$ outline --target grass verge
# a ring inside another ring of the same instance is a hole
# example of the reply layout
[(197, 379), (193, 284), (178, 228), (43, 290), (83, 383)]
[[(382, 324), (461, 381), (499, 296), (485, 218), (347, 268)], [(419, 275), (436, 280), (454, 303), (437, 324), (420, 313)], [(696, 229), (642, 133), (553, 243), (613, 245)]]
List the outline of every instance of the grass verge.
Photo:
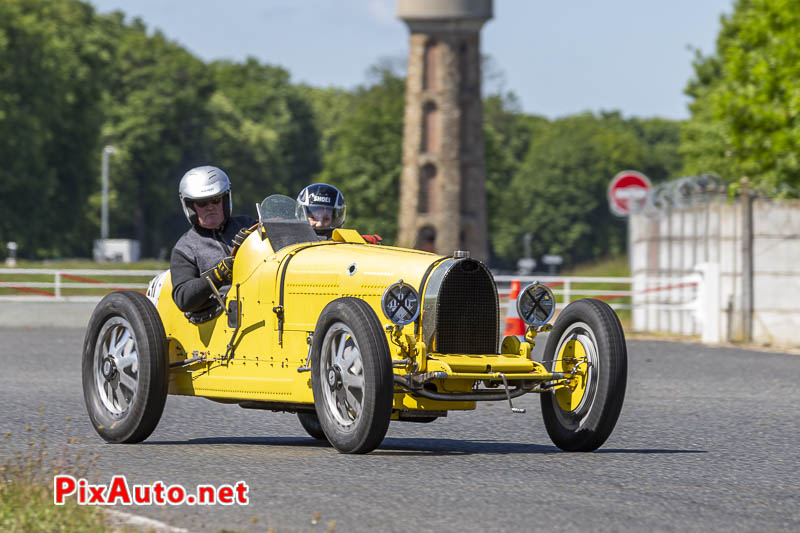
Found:
[[(586, 277), (630, 277), (628, 255), (614, 257), (605, 258), (592, 262), (579, 265), (561, 273), (565, 276)], [(594, 295), (581, 293), (581, 289), (596, 291), (625, 291), (630, 290), (630, 284), (625, 283), (621, 284), (617, 283), (603, 282), (599, 283), (582, 283), (573, 285), (571, 299), (588, 298), (598, 298)], [(631, 330), (632, 324), (631, 309), (615, 309), (625, 331)], [(629, 296), (614, 296), (600, 299), (611, 305), (617, 304), (630, 305), (632, 300)]]
[(627, 254), (619, 256), (600, 259), (589, 263), (584, 263), (572, 268), (561, 272), (561, 275), (566, 276), (608, 277), (630, 277), (629, 263)]
[[(72, 259), (36, 261), (19, 260), (14, 268), (23, 269), (52, 269), (57, 270), (80, 269), (126, 270), (166, 270), (169, 266), (169, 262), (155, 259), (146, 259), (132, 263), (108, 262), (95, 262), (89, 259), (77, 259)], [(3, 268), (8, 268), (4, 264)]]
[[(141, 270), (160, 271), (165, 270), (170, 266), (167, 262), (155, 260), (145, 260), (135, 263), (96, 263), (89, 260), (75, 259), (71, 260), (39, 262), (20, 261), (15, 268), (24, 272), (15, 274), (0, 274), (0, 296), (55, 296), (55, 276), (51, 274), (36, 274), (24, 273), (25, 270), (42, 269), (63, 271), (60, 280), (59, 295), (64, 297), (81, 296), (101, 297), (115, 289), (122, 288), (144, 291), (153, 275), (133, 275), (103, 274), (79, 275), (69, 272), (76, 270)], [(79, 284), (99, 284), (104, 283), (111, 285), (110, 287), (75, 287)], [(31, 283), (33, 287), (26, 286)]]
[[(28, 425), (25, 429), (25, 439), (30, 433), (27, 452), (17, 452), (0, 465), (0, 531), (8, 533), (80, 532), (89, 531), (102, 533), (120, 530), (110, 525), (101, 509), (95, 506), (82, 506), (68, 499), (64, 505), (54, 505), (53, 476), (60, 473), (68, 473), (76, 477), (84, 477), (95, 459), (81, 456), (80, 452), (70, 455), (65, 447), (56, 458), (51, 457), (43, 437), (46, 427), (41, 425), (38, 437)], [(10, 448), (11, 432), (4, 435), (3, 447)], [(77, 439), (70, 439), (73, 444)]]

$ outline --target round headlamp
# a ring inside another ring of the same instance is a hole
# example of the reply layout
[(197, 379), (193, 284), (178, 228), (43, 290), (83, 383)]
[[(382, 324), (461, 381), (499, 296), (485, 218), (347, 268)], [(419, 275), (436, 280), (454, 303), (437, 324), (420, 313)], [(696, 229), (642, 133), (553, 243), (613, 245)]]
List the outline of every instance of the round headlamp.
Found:
[(552, 290), (544, 284), (539, 282), (534, 282), (523, 290), (519, 296), (517, 302), (517, 308), (520, 318), (528, 325), (534, 327), (545, 325), (551, 319), (554, 314), (556, 306), (555, 298)]
[(420, 301), (417, 291), (410, 285), (401, 280), (387, 287), (381, 298), (381, 308), (386, 317), (393, 323), (400, 326), (406, 325), (414, 321), (419, 316), (420, 308)]

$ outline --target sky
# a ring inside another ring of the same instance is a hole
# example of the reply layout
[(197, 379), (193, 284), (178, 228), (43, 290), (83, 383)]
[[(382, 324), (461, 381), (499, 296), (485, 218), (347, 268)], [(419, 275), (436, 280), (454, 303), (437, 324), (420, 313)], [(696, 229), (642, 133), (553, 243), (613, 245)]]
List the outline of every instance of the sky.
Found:
[[(482, 53), (490, 57), (490, 67), (483, 93), (514, 92), (524, 112), (555, 118), (585, 111), (619, 110), (626, 116), (683, 119), (689, 117), (684, 89), (693, 72), (694, 48), (705, 54), (713, 53), (721, 14), (731, 14), (734, 0), (572, 0), (565, 2), (538, 0), (494, 0), (494, 17), (484, 25), (481, 35)], [(396, 0), (96, 0), (89, 0), (101, 14), (119, 9), (131, 17), (140, 17), (150, 29), (159, 29), (170, 40), (178, 42), (203, 60), (226, 59), (240, 61), (249, 56), (288, 69), (293, 82), (322, 87), (334, 86), (348, 89), (368, 83), (368, 67), (387, 59), (404, 64), (408, 49), (408, 28), (395, 14)]]

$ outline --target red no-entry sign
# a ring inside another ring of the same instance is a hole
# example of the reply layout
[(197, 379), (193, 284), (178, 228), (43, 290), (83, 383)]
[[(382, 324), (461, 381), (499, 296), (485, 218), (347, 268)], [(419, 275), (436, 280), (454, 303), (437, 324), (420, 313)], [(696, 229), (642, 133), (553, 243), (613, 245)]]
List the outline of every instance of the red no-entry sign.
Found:
[(652, 187), (649, 179), (643, 174), (639, 172), (630, 170), (619, 172), (612, 180), (608, 189), (608, 199), (611, 212), (616, 215), (623, 217), (627, 216), (632, 212), (641, 210), (646, 204), (648, 194)]

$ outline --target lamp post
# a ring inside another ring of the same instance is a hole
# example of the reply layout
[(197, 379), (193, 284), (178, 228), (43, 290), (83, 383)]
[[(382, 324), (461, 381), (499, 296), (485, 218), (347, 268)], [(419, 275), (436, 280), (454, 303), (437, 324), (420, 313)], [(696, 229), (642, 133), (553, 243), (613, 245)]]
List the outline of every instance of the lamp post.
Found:
[(106, 240), (108, 237), (108, 200), (109, 178), (109, 155), (115, 151), (114, 147), (110, 145), (106, 145), (102, 151), (101, 177), (102, 187), (101, 227), (101, 239)]
[(13, 241), (9, 241), (11, 242), (7, 242), (8, 256), (6, 259), (6, 265), (12, 268), (16, 266), (16, 253), (18, 248), (18, 244)]

